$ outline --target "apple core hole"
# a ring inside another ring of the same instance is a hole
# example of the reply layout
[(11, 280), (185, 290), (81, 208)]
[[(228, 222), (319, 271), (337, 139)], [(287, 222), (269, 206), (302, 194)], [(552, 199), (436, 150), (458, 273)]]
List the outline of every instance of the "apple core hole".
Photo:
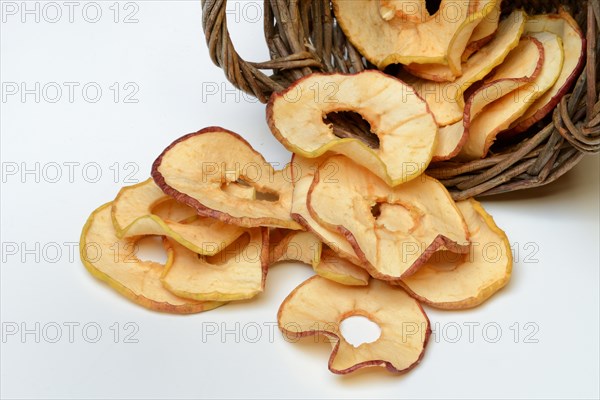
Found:
[(354, 315), (343, 319), (340, 325), (340, 332), (345, 340), (354, 347), (358, 347), (363, 344), (375, 342), (381, 335), (381, 329), (377, 323), (364, 316), (358, 315)]
[(377, 150), (380, 146), (379, 136), (372, 132), (369, 122), (363, 118), (360, 114), (352, 111), (339, 111), (326, 114), (322, 121), (326, 124), (332, 124), (334, 135), (340, 138), (356, 138), (360, 140), (369, 147)]
[(377, 202), (371, 208), (371, 213), (376, 220), (381, 214), (381, 203)]
[(429, 15), (433, 15), (437, 13), (439, 11), (441, 4), (441, 0), (426, 0), (426, 8), (429, 14)]
[(148, 236), (144, 237), (136, 242), (133, 248), (134, 254), (139, 260), (144, 261), (155, 262), (161, 264), (166, 264), (167, 260), (167, 254), (163, 246), (162, 242), (162, 238), (159, 236)]

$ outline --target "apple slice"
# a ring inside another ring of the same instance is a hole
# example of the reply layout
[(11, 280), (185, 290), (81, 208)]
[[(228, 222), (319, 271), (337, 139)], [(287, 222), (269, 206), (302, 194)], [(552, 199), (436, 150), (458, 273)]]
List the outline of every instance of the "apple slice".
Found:
[(320, 262), (314, 267), (315, 272), (319, 275), (325, 278), (344, 285), (357, 286), (364, 286), (369, 284), (370, 276), (368, 272), (363, 268), (337, 255), (338, 254), (329, 248), (327, 248), (322, 251)]
[(229, 301), (249, 299), (263, 291), (268, 268), (269, 248), (268, 228), (250, 228), (233, 243), (218, 254), (208, 257), (197, 254), (169, 239), (165, 239), (165, 246), (169, 254), (169, 259), (161, 277), (162, 283), (168, 290), (180, 297), (203, 301)]
[(318, 264), (321, 257), (322, 246), (322, 242), (317, 236), (310, 232), (296, 231), (291, 231), (284, 234), (277, 232), (271, 235), (270, 258), (270, 264), (282, 261), (299, 261), (312, 266), (314, 268)]
[(517, 47), (511, 51), (503, 63), (488, 77), (484, 81), (481, 87), (476, 90), (469, 98), (465, 107), (465, 120), (470, 122), (478, 116), (486, 106), (531, 82), (538, 77), (544, 64), (545, 52), (543, 44), (534, 37), (524, 36)]
[[(361, 263), (373, 277), (384, 280), (398, 280), (415, 272), (437, 250), (443, 248), (460, 253), (466, 253), (469, 249), (468, 232), (463, 218), (445, 187), (436, 180), (425, 175), (395, 188), (390, 188), (383, 181), (343, 156), (334, 156), (319, 166), (309, 192), (307, 206), (313, 218), (329, 229), (334, 229), (343, 234), (352, 245)], [(335, 179), (328, 180), (325, 172), (336, 169)]]
[[(484, 10), (485, 15), (474, 29), (472, 34), (460, 59), (464, 64), (473, 54), (491, 41), (498, 28), (501, 11), (501, 0), (494, 3), (488, 2), (482, 6), (490, 8)], [(440, 82), (452, 82), (463, 73), (461, 68), (461, 74), (456, 74), (448, 65), (438, 64), (410, 64), (404, 67), (410, 73), (420, 78)]]
[[(430, 162), (437, 132), (437, 126), (425, 103), (412, 88), (401, 81), (377, 71), (369, 70), (353, 75), (315, 73), (297, 81), (284, 91), (272, 95), (267, 106), (267, 120), (273, 134), (288, 150), (308, 158), (315, 158), (329, 151), (344, 154), (371, 171), (392, 186), (414, 179), (424, 171)], [(328, 114), (341, 111), (354, 111), (368, 121), (374, 134), (378, 136), (380, 144), (378, 149), (369, 148), (362, 140), (354, 138), (340, 138), (335, 135), (332, 126), (325, 123), (322, 118)], [(332, 95), (315, 97), (314, 87)]]
[(477, 26), (474, 30), (464, 51), (461, 57), (462, 61), (465, 62), (477, 51), (491, 41), (498, 28), (500, 16), (501, 16), (501, 6), (502, 0), (498, 0), (494, 5), (493, 8)]
[(225, 303), (219, 302), (201, 302), (177, 297), (165, 289), (161, 284), (160, 278), (164, 266), (155, 262), (141, 260), (135, 255), (137, 238), (119, 239), (114, 229), (111, 216), (111, 203), (107, 203), (94, 211), (90, 216), (83, 228), (80, 241), (80, 256), (85, 267), (96, 278), (107, 283), (111, 287), (127, 298), (140, 305), (152, 310), (175, 313), (195, 313), (217, 308)]
[(560, 100), (569, 90), (581, 72), (585, 62), (585, 39), (576, 21), (564, 9), (560, 9), (559, 14), (539, 15), (530, 17), (525, 27), (525, 33), (548, 32), (556, 34), (562, 39), (564, 51), (564, 63), (559, 77), (553, 87), (537, 99), (529, 108), (512, 126), (513, 133), (519, 133), (526, 130), (553, 110)]
[(563, 51), (561, 38), (551, 33), (541, 32), (530, 35), (542, 43), (544, 50), (544, 60), (542, 69), (536, 79), (488, 105), (477, 117), (465, 123), (465, 128), (468, 132), (468, 138), (458, 157), (462, 160), (471, 160), (485, 157), (498, 134), (509, 127), (516, 120), (525, 113), (529, 106), (554, 85), (561, 73), (563, 62)]
[(405, 66), (404, 65), (404, 70), (417, 77), (422, 79), (441, 83), (450, 82), (454, 82), (458, 78), (447, 65), (439, 64), (410, 64)]
[(510, 244), (506, 235), (495, 223), (493, 219), (476, 200), (471, 199), (457, 203), (459, 208), (464, 216), (470, 231), (473, 244), (471, 253), (465, 257), (461, 255), (462, 259), (452, 257), (428, 262), (414, 274), (402, 281), (401, 285), (418, 300), (437, 308), (446, 309), (462, 309), (474, 307), (482, 303), (507, 284), (510, 279), (512, 268), (512, 256)]
[(476, 82), (480, 81), (496, 67), (502, 63), (511, 50), (518, 45), (525, 26), (527, 16), (524, 11), (517, 10), (501, 21), (494, 39), (474, 54), (463, 66), (463, 74), (453, 82), (440, 83), (416, 79), (406, 82), (412, 85), (416, 92), (424, 98), (440, 127), (447, 126), (462, 120), (464, 111), (464, 100), (463, 95), (466, 90)]
[(474, 29), (491, 9), (484, 5), (498, 0), (459, 1), (442, 0), (438, 11), (432, 16), (427, 10), (425, 0), (407, 1), (333, 0), (333, 7), (337, 22), (350, 42), (356, 47), (359, 52), (381, 70), (393, 63), (408, 64), (414, 63), (423, 64), (441, 63), (460, 70), (460, 57)]
[(122, 188), (112, 204), (112, 217), (118, 237), (122, 238), (146, 235), (164, 235), (170, 237), (194, 252), (206, 255), (214, 255), (232, 243), (244, 233), (244, 229), (209, 217), (198, 217), (195, 210), (166, 196), (153, 180), (150, 179), (138, 184)]
[(467, 133), (464, 127), (463, 121), (462, 120), (451, 125), (439, 128), (438, 138), (434, 152), (434, 155), (432, 159), (433, 162), (437, 162), (451, 159), (459, 153), (467, 139)]
[(310, 232), (303, 232), (291, 231), (286, 234), (277, 231), (271, 233), (271, 241), (270, 264), (280, 261), (298, 261), (312, 266), (314, 271), (319, 275), (339, 283), (349, 285), (367, 285), (370, 277), (367, 271), (360, 267), (346, 260), (339, 257), (334, 251), (327, 247), (323, 248), (321, 240), (314, 234)]
[[(368, 286), (360, 287), (345, 286), (317, 276), (307, 280), (295, 289), (284, 301), (278, 310), (278, 324), (284, 335), (289, 339), (315, 335), (324, 335), (332, 340), (333, 349), (328, 365), (330, 371), (337, 374), (346, 374), (365, 367), (383, 367), (394, 373), (406, 372), (415, 367), (423, 356), (431, 331), (429, 321), (420, 304), (399, 288), (391, 286), (381, 281), (372, 280)], [(355, 347), (346, 341), (340, 331), (340, 325), (343, 320), (356, 315), (367, 317), (381, 327), (380, 337), (376, 341)]]
[[(431, 64), (413, 63), (406, 66), (407, 70), (415, 75), (423, 78), (437, 80), (443, 76), (444, 81), (454, 81), (458, 76), (462, 75), (462, 55), (470, 42), (474, 32), (481, 23), (486, 20), (489, 14), (496, 10), (496, 5), (500, 3), (500, 0), (480, 0), (471, 2), (473, 11), (468, 11), (469, 14), (463, 25), (459, 31), (452, 39), (449, 45), (447, 57), (447, 63), (437, 63)], [(441, 18), (453, 19), (453, 16), (447, 14)], [(456, 14), (457, 10), (451, 10)], [(463, 2), (468, 4), (470, 2)]]
[[(194, 208), (199, 215), (214, 218), (226, 223), (247, 227), (267, 226), (294, 229), (301, 228), (290, 216), (292, 184), (285, 170), (277, 171), (239, 135), (219, 127), (210, 127), (182, 137), (171, 144), (158, 158), (153, 164), (152, 176), (157, 185), (168, 195)], [(251, 186), (257, 194), (253, 200), (235, 193), (244, 191), (238, 187), (235, 191), (226, 189), (230, 186)]]
[(320, 224), (311, 215), (307, 207), (306, 202), (311, 185), (316, 171), (319, 165), (326, 160), (329, 156), (325, 155), (321, 157), (312, 159), (307, 158), (294, 154), (291, 162), (293, 174), (294, 188), (292, 206), (292, 218), (301, 224), (304, 228), (313, 233), (324, 243), (335, 251), (340, 256), (357, 265), (361, 264), (352, 246), (343, 235), (334, 230), (330, 230)]

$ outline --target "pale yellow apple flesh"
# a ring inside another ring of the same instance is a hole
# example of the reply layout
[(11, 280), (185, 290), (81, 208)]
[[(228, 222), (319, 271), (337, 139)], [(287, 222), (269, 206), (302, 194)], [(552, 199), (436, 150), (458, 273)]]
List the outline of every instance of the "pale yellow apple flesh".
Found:
[(534, 80), (486, 106), (477, 117), (466, 123), (465, 127), (468, 131), (468, 139), (462, 148), (458, 158), (462, 160), (471, 160), (485, 157), (500, 132), (509, 128), (512, 123), (525, 113), (529, 106), (554, 85), (558, 78), (562, 69), (564, 54), (561, 38), (551, 33), (542, 32), (530, 34), (542, 44), (544, 49), (544, 62), (540, 73)]
[(146, 235), (166, 235), (194, 252), (207, 255), (213, 255), (229, 245), (244, 233), (244, 229), (209, 217), (198, 217), (194, 209), (176, 201), (165, 195), (152, 179), (150, 179), (138, 184), (122, 188), (112, 204), (112, 218), (119, 237), (132, 237)]
[[(391, 189), (383, 181), (343, 156), (333, 156), (320, 165), (312, 183), (307, 200), (307, 207), (313, 218), (326, 227), (342, 233), (351, 244), (361, 263), (373, 277), (385, 280), (397, 280), (413, 273), (437, 250), (443, 248), (464, 254), (469, 248), (468, 232), (463, 218), (445, 187), (434, 179), (424, 175), (417, 179)], [(335, 180), (326, 180), (325, 171), (332, 168), (336, 170)]]
[(495, 3), (497, 0), (462, 1), (442, 0), (438, 12), (431, 16), (427, 11), (425, 1), (385, 1), (353, 0), (333, 0), (333, 8), (336, 19), (349, 41), (356, 47), (359, 52), (380, 69), (395, 63), (405, 64), (416, 63), (439, 63), (460, 69), (460, 57), (474, 29), (490, 9), (479, 4)]
[(525, 25), (525, 33), (548, 32), (556, 34), (562, 39), (564, 52), (564, 63), (559, 77), (553, 87), (537, 99), (521, 117), (511, 127), (515, 133), (523, 132), (552, 111), (577, 78), (585, 63), (584, 50), (585, 39), (577, 23), (568, 12), (561, 9), (559, 14), (531, 16)]
[[(460, 61), (464, 63), (476, 52), (492, 40), (494, 35), (498, 28), (500, 14), (501, 0), (494, 2), (480, 2), (479, 6), (481, 10), (482, 19), (476, 20), (478, 23), (473, 31), (462, 53)], [(405, 66), (405, 69), (412, 74), (420, 78), (437, 82), (453, 82), (458, 77), (462, 75), (462, 70), (463, 66), (451, 68), (452, 62), (450, 65), (438, 64), (419, 64), (413, 63)], [(457, 55), (459, 50), (452, 53), (455, 56), (451, 58), (454, 64), (458, 63)]]
[(456, 156), (460, 151), (467, 139), (467, 135), (462, 120), (453, 124), (440, 128), (439, 127), (438, 138), (432, 161), (436, 162), (441, 161), (448, 160)]
[[(199, 215), (215, 218), (223, 222), (244, 227), (266, 226), (293, 229), (301, 228), (290, 216), (292, 189), (292, 183), (284, 170), (277, 171), (239, 135), (218, 127), (210, 127), (183, 137), (171, 144), (158, 158), (153, 165), (152, 176), (157, 185), (168, 195), (183, 203), (193, 207)], [(233, 184), (253, 187), (257, 193), (254, 199), (248, 199), (245, 194), (241, 196), (226, 188)]]
[(474, 53), (480, 49), (492, 39), (498, 28), (500, 16), (501, 16), (501, 8), (502, 0), (498, 0), (493, 6), (493, 7), (481, 21), (474, 30), (464, 51), (461, 57), (463, 62), (466, 62)]
[[(267, 120), (272, 133), (288, 150), (308, 158), (315, 158), (329, 151), (345, 155), (371, 171), (392, 186), (409, 181), (424, 172), (431, 159), (437, 132), (437, 125), (426, 104), (410, 86), (395, 78), (372, 69), (353, 75), (316, 73), (298, 80), (283, 92), (273, 94), (267, 106)], [(379, 137), (379, 148), (370, 148), (359, 138), (339, 138), (334, 134), (332, 125), (322, 121), (326, 114), (351, 110), (361, 115), (370, 124), (372, 132)], [(320, 88), (320, 95), (315, 97), (314, 87)]]
[(107, 203), (96, 210), (91, 214), (82, 231), (80, 242), (80, 256), (85, 267), (93, 276), (107, 284), (125, 297), (140, 305), (153, 310), (174, 313), (195, 313), (209, 310), (225, 304), (221, 302), (202, 302), (178, 297), (167, 290), (162, 286), (160, 277), (164, 269), (163, 265), (150, 261), (142, 261), (136, 255), (136, 239), (122, 239), (118, 237), (114, 228), (111, 216), (111, 203)]
[(250, 299), (263, 291), (268, 267), (269, 259), (268, 248), (268, 228), (250, 228), (233, 243), (221, 252), (209, 257), (197, 254), (169, 239), (165, 239), (165, 246), (169, 254), (169, 259), (161, 276), (162, 284), (170, 291), (180, 297), (203, 301), (229, 301)]
[(512, 251), (506, 235), (495, 223), (493, 219), (476, 200), (471, 199), (457, 203), (467, 223), (473, 244), (470, 254), (463, 256), (459, 259), (451, 256), (428, 262), (414, 274), (402, 280), (401, 285), (414, 297), (420, 301), (437, 308), (448, 309), (462, 309), (474, 307), (482, 303), (507, 284), (510, 279), (512, 268)]
[[(384, 367), (389, 371), (397, 373), (406, 372), (415, 367), (423, 356), (431, 331), (429, 321), (420, 304), (401, 289), (373, 279), (368, 286), (345, 286), (317, 276), (306, 281), (296, 288), (283, 302), (278, 313), (278, 324), (284, 335), (289, 338), (296, 338), (314, 335), (323, 335), (332, 339), (333, 350), (328, 363), (329, 370), (337, 374), (346, 374), (365, 367)], [(340, 331), (340, 325), (343, 320), (354, 315), (367, 317), (381, 327), (381, 335), (376, 341), (355, 347), (346, 341)]]
[(314, 267), (315, 272), (320, 276), (341, 284), (353, 286), (364, 286), (369, 284), (370, 276), (368, 272), (363, 268), (341, 257), (335, 252), (329, 248), (327, 248), (322, 251), (320, 262)]
[(321, 258), (322, 244), (321, 240), (314, 234), (310, 232), (298, 231), (290, 231), (286, 233), (279, 233), (271, 234), (270, 258), (270, 264), (282, 261), (299, 261), (309, 265), (315, 268)]
[(502, 63), (512, 49), (518, 45), (525, 26), (526, 18), (525, 12), (519, 10), (514, 12), (501, 21), (494, 39), (474, 54), (463, 66), (463, 74), (453, 82), (440, 83), (417, 79), (407, 82), (414, 87), (415, 91), (424, 98), (440, 127), (450, 125), (463, 119), (464, 109), (464, 100), (463, 95), (466, 90), (475, 83), (481, 80), (495, 68)]

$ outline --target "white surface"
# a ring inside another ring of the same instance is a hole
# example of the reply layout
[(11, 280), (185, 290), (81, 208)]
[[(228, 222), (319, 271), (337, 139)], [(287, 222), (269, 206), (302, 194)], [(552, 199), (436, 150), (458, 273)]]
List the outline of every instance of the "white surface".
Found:
[[(176, 316), (150, 312), (124, 299), (86, 273), (75, 252), (70, 260), (69, 247), (79, 239), (80, 230), (91, 210), (112, 199), (130, 172), (132, 181), (144, 180), (156, 155), (176, 137), (209, 125), (221, 125), (243, 134), (271, 162), (286, 163), (290, 156), (270, 134), (264, 120), (264, 106), (233, 93), (203, 97), (203, 87), (231, 88), (221, 71), (211, 63), (202, 33), (200, 1), (137, 1), (137, 24), (113, 23), (112, 2), (98, 2), (104, 14), (98, 24), (84, 21), (80, 2), (71, 24), (68, 20), (68, 9), (59, 2), (64, 18), (56, 23), (26, 19), (4, 12), (1, 33), (1, 81), (43, 85), (49, 82), (98, 82), (104, 93), (97, 103), (87, 102), (76, 87), (72, 104), (65, 89), (62, 100), (49, 104), (50, 91), (36, 103), (30, 94), (23, 103), (18, 96), (10, 96), (1, 103), (1, 155), (4, 174), (14, 166), (33, 168), (39, 162), (42, 176), (3, 175), (1, 215), (2, 250), (1, 285), (1, 397), (6, 398), (181, 398), (204, 397), (298, 398), (359, 397), (386, 398), (489, 398), (528, 397), (551, 398), (599, 398), (599, 157), (589, 158), (557, 183), (538, 190), (504, 196), (483, 201), (519, 252), (510, 285), (482, 307), (467, 312), (443, 312), (427, 309), (436, 333), (420, 366), (405, 376), (397, 377), (382, 371), (361, 372), (340, 378), (327, 371), (328, 347), (322, 344), (286, 342), (274, 327), (277, 308), (286, 295), (312, 272), (306, 265), (279, 265), (269, 273), (266, 292), (253, 302), (234, 304), (200, 315)], [(256, 61), (268, 58), (261, 31), (262, 25), (248, 1), (230, 5), (230, 19), (245, 15), (237, 25), (230, 23), (238, 49), (245, 56)], [(132, 82), (139, 87), (135, 103), (114, 102), (111, 84)], [(39, 344), (34, 335), (6, 334), (13, 327), (35, 329), (39, 322)], [(103, 176), (94, 184), (94, 163), (82, 175), (82, 166), (96, 162)], [(136, 343), (126, 343), (124, 335), (137, 326)], [(206, 335), (211, 328), (236, 332), (225, 335)], [(87, 343), (94, 338), (94, 325), (103, 330), (97, 343)], [(80, 163), (69, 180), (67, 162)], [(120, 2), (121, 16), (136, 9)], [(56, 163), (61, 166), (62, 178), (55, 183)], [(67, 324), (76, 323), (71, 343)], [(53, 344), (57, 324), (63, 333)], [(495, 329), (500, 327), (502, 335), (494, 344)], [(86, 337), (81, 330), (86, 322), (91, 324)], [(472, 337), (469, 341), (469, 323), (476, 324)], [(115, 321), (120, 335), (114, 344)], [(37, 246), (31, 255), (21, 250)], [(261, 337), (253, 344), (258, 325)], [(458, 326), (462, 336), (454, 341)], [(488, 322), (487, 337), (481, 329)]]

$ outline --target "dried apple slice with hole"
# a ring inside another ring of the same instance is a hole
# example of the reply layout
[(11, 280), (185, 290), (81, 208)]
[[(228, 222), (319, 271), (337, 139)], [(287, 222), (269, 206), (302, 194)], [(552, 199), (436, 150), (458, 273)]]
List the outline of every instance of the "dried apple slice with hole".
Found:
[(463, 95), (466, 90), (476, 82), (481, 80), (495, 68), (502, 63), (511, 50), (518, 45), (525, 26), (526, 16), (524, 11), (516, 10), (500, 22), (497, 33), (493, 39), (470, 58), (463, 67), (463, 74), (453, 82), (440, 83), (423, 80), (415, 78), (406, 82), (413, 86), (416, 92), (424, 98), (440, 127), (447, 126), (462, 120), (464, 111), (464, 100)]
[(310, 159), (294, 154), (291, 162), (294, 185), (292, 207), (292, 218), (301, 224), (304, 228), (313, 233), (324, 243), (335, 251), (340, 256), (348, 260), (353, 264), (360, 265), (361, 263), (352, 246), (344, 236), (335, 230), (330, 230), (323, 226), (312, 217), (306, 205), (308, 194), (316, 171), (319, 165), (327, 159), (330, 155), (325, 155), (318, 158)]
[[(223, 222), (244, 227), (271, 226), (292, 229), (302, 229), (299, 225), (291, 219), (290, 214), (292, 191), (292, 183), (287, 170), (277, 171), (239, 135), (219, 127), (209, 127), (197, 132), (186, 135), (172, 143), (153, 163), (152, 176), (157, 185), (168, 195), (183, 203), (193, 207), (199, 215), (214, 218)], [(231, 186), (251, 186), (255, 191), (255, 199), (248, 199), (240, 188), (235, 191), (227, 188)], [(242, 192), (242, 196), (235, 193)]]
[[(278, 310), (278, 324), (284, 335), (289, 339), (317, 335), (324, 335), (332, 341), (333, 348), (328, 365), (330, 371), (337, 374), (346, 374), (365, 367), (383, 367), (394, 373), (406, 372), (415, 367), (422, 358), (431, 332), (429, 320), (419, 303), (398, 287), (394, 287), (380, 281), (372, 280), (368, 286), (360, 287), (345, 286), (317, 276), (307, 280), (295, 289), (284, 301)], [(376, 341), (355, 347), (348, 343), (340, 331), (340, 323), (351, 316), (363, 316), (380, 326), (381, 334)]]
[[(475, 30), (492, 12), (496, 10), (496, 6), (501, 0), (481, 0), (472, 2), (463, 2), (472, 4), (473, 11), (467, 11), (469, 14), (460, 30), (451, 40), (448, 48), (447, 63), (437, 63), (431, 64), (413, 63), (406, 66), (406, 69), (414, 75), (428, 79), (430, 77), (435, 79), (443, 77), (445, 81), (454, 81), (458, 76), (462, 75), (462, 55), (466, 49)], [(452, 15), (444, 15), (443, 18), (453, 19)], [(444, 71), (443, 75), (438, 73)]]
[(80, 242), (80, 256), (85, 267), (93, 276), (107, 284), (121, 294), (134, 302), (151, 310), (174, 313), (195, 313), (209, 310), (221, 306), (224, 302), (201, 302), (178, 297), (167, 290), (162, 286), (160, 278), (164, 266), (156, 262), (140, 260), (136, 255), (136, 246), (137, 238), (119, 239), (116, 234), (111, 217), (111, 203), (107, 203), (96, 210), (91, 214), (82, 231)]
[(512, 268), (512, 256), (510, 244), (506, 235), (495, 223), (493, 219), (476, 200), (471, 199), (457, 203), (467, 223), (471, 235), (472, 249), (470, 254), (458, 257), (450, 254), (427, 263), (414, 274), (402, 280), (401, 285), (418, 300), (437, 308), (446, 309), (462, 309), (474, 307), (482, 303), (507, 284), (510, 279)]
[(464, 120), (469, 122), (477, 117), (486, 106), (503, 97), (517, 89), (531, 82), (538, 77), (544, 64), (545, 56), (545, 51), (542, 43), (533, 37), (524, 36), (517, 47), (511, 51), (503, 63), (490, 76), (485, 79), (483, 83), (469, 98), (465, 107), (465, 113)]
[[(112, 219), (119, 238), (147, 235), (164, 235), (172, 238), (182, 245), (194, 252), (207, 255), (214, 255), (234, 241), (244, 233), (244, 229), (209, 217), (198, 217), (194, 209), (175, 200), (165, 195), (152, 179), (137, 184), (122, 188), (112, 204)], [(245, 195), (251, 195), (247, 191)]]
[[(267, 106), (267, 120), (273, 134), (288, 150), (308, 158), (315, 158), (329, 151), (346, 155), (378, 176), (392, 186), (414, 179), (426, 169), (431, 159), (437, 132), (437, 125), (425, 102), (416, 94), (412, 88), (401, 81), (378, 71), (368, 70), (354, 75), (314, 73), (297, 81), (284, 91), (272, 95)], [(379, 139), (379, 148), (370, 148), (362, 140), (354, 138), (340, 138), (335, 135), (331, 124), (326, 124), (323, 119), (327, 114), (348, 111), (359, 113), (370, 125), (372, 131)], [(316, 95), (314, 88), (319, 88), (320, 95)]]
[(524, 114), (512, 126), (512, 133), (521, 133), (543, 118), (554, 108), (571, 87), (579, 75), (585, 63), (585, 40), (583, 34), (576, 21), (562, 8), (558, 14), (538, 15), (530, 17), (525, 26), (525, 33), (548, 32), (556, 34), (562, 39), (564, 52), (564, 63), (559, 77), (553, 87), (534, 102)]
[(393, 63), (408, 64), (415, 63), (422, 64), (438, 63), (448, 65), (460, 72), (460, 56), (464, 50), (473, 30), (490, 9), (486, 7), (478, 7), (479, 4), (495, 3), (496, 0), (463, 1), (441, 0), (438, 11), (432, 15), (428, 12), (425, 0), (405, 1), (333, 0), (333, 8), (336, 19), (349, 41), (356, 47), (359, 52), (381, 70)]
[[(460, 253), (469, 252), (468, 232), (463, 218), (445, 187), (436, 180), (425, 175), (417, 179), (391, 189), (383, 181), (343, 156), (334, 156), (319, 166), (309, 191), (307, 206), (313, 218), (329, 229), (334, 229), (345, 236), (351, 244), (361, 263), (373, 277), (384, 280), (398, 280), (413, 273), (437, 250), (446, 249)], [(337, 171), (334, 179), (327, 179), (323, 173), (333, 166)]]
[(542, 32), (530, 35), (542, 43), (544, 50), (544, 60), (541, 71), (534, 80), (486, 106), (484, 110), (476, 117), (465, 122), (465, 128), (468, 132), (468, 138), (457, 157), (462, 160), (471, 160), (485, 157), (500, 132), (507, 129), (515, 121), (526, 112), (533, 102), (551, 88), (557, 80), (562, 69), (563, 59), (563, 48), (561, 39), (552, 33)]
[(263, 291), (269, 262), (269, 237), (267, 228), (252, 228), (245, 231), (241, 237), (217, 254), (212, 256), (204, 256), (193, 252), (174, 241), (167, 238), (164, 243), (169, 255), (169, 260), (164, 269), (161, 279), (163, 286), (176, 295), (185, 298), (203, 301), (229, 301), (250, 299)]

